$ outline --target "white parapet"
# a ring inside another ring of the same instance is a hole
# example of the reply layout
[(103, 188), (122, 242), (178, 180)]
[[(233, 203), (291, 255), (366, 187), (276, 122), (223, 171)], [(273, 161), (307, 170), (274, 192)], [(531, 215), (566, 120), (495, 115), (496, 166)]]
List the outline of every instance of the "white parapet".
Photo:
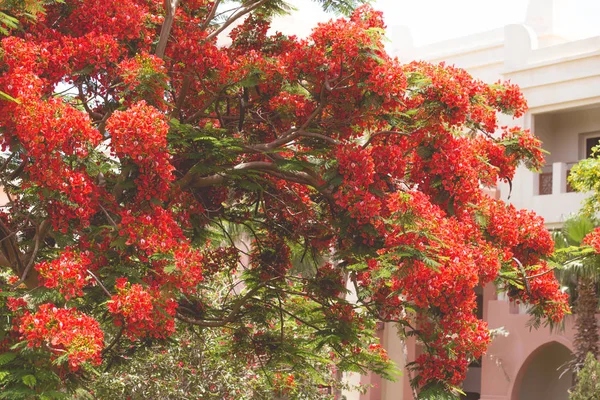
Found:
[(562, 162), (556, 162), (552, 164), (552, 173), (553, 177), (552, 184), (552, 195), (567, 193), (567, 176), (568, 168), (566, 163)]

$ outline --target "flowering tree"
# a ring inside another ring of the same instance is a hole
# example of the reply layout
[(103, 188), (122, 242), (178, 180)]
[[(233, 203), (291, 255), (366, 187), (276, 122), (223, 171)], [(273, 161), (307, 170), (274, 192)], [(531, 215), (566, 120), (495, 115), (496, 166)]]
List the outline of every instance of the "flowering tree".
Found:
[[(8, 200), (0, 219), (2, 283), (0, 365), (19, 365), (19, 376), (0, 371), (0, 388), (21, 393), (52, 393), (103, 362), (108, 367), (138, 344), (165, 340), (181, 325), (222, 330), (231, 350), (256, 370), (267, 369), (272, 359), (288, 365), (324, 352), (333, 370), (387, 371), (384, 354), (374, 341), (372, 327), (376, 321), (396, 322), (404, 335), (416, 335), (426, 349), (413, 365), (417, 391), (452, 390), (463, 381), (469, 361), (482, 355), (490, 339), (487, 325), (476, 317), (474, 287), (492, 282), (517, 300), (529, 303), (535, 319), (558, 323), (569, 308), (544, 260), (553, 250), (552, 241), (539, 217), (488, 197), (480, 188), (510, 179), (521, 162), (534, 169), (542, 164), (541, 144), (525, 129), (497, 127), (497, 111), (519, 117), (527, 106), (518, 88), (509, 83), (484, 84), (457, 68), (420, 62), (404, 65), (384, 52), (382, 15), (365, 5), (341, 19), (317, 25), (307, 39), (268, 33), (270, 17), (287, 9), (284, 3), (271, 0), (245, 0), (229, 9), (221, 0), (120, 1), (66, 0), (40, 3), (36, 21), (18, 3), (2, 13), (6, 35), (0, 43), (0, 125), (3, 149), (0, 179)], [(228, 47), (217, 47), (216, 38), (237, 21)], [(275, 394), (282, 390), (293, 371), (269, 382)], [(348, 1), (320, 1), (326, 7), (348, 7)], [(302, 334), (289, 334), (290, 323), (302, 327)], [(349, 285), (358, 300), (350, 302), (345, 297)]]

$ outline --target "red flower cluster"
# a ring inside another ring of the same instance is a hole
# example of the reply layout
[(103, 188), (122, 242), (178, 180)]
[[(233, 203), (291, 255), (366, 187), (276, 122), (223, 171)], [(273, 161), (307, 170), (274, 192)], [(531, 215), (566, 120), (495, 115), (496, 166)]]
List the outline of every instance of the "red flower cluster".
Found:
[(596, 252), (600, 253), (600, 228), (595, 228), (594, 230), (585, 237), (582, 243), (582, 244), (587, 245), (593, 247)]
[(146, 337), (163, 338), (170, 336), (175, 330), (173, 318), (176, 312), (177, 304), (173, 299), (166, 297), (156, 289), (145, 289), (139, 284), (132, 284), (128, 282), (126, 278), (118, 278), (115, 287), (118, 293), (112, 297), (108, 304), (108, 310), (115, 316), (114, 323), (118, 326), (124, 326), (126, 336), (133, 341), (137, 339)]
[(56, 356), (67, 355), (70, 369), (76, 371), (82, 363), (89, 362), (100, 365), (101, 359), (101, 351), (104, 345), (104, 336), (98, 322), (92, 318), (72, 308), (58, 308), (51, 304), (42, 304), (36, 313), (32, 314), (28, 312), (19, 320), (19, 331), (27, 342), (29, 347), (38, 347), (43, 346)]
[(193, 291), (200, 282), (204, 279), (203, 275), (204, 267), (204, 255), (198, 250), (187, 246), (183, 246), (175, 251), (173, 255), (174, 259), (175, 270), (177, 274), (173, 279), (176, 286), (183, 291)]
[(113, 113), (107, 122), (107, 128), (111, 133), (111, 147), (115, 154), (124, 161), (129, 160), (139, 167), (139, 174), (136, 180), (138, 191), (138, 197), (141, 201), (156, 198), (164, 201), (168, 199), (170, 188), (169, 182), (173, 180), (172, 172), (174, 168), (170, 163), (170, 156), (168, 152), (166, 139), (168, 128), (164, 115), (154, 108), (142, 101), (135, 104), (126, 110)]
[(503, 82), (499, 81), (494, 85), (490, 86), (489, 91), (489, 95), (490, 103), (498, 110), (506, 114), (514, 115), (515, 119), (521, 117), (527, 110), (527, 103), (518, 85), (509, 82)]
[(91, 264), (90, 258), (85, 253), (76, 253), (68, 247), (58, 258), (51, 261), (45, 261), (34, 266), (39, 272), (43, 279), (45, 286), (49, 288), (58, 288), (67, 300), (73, 297), (83, 296), (82, 289), (89, 284), (91, 278), (88, 272)]
[(419, 382), (423, 383), (432, 382), (447, 382), (452, 385), (459, 385), (465, 378), (469, 361), (477, 358), (482, 355), (491, 339), (485, 322), (479, 320), (470, 313), (459, 311), (455, 314), (446, 316), (439, 321), (440, 328), (447, 330), (445, 334), (437, 327), (429, 321), (424, 321), (418, 325), (422, 336), (433, 343), (429, 351), (419, 356), (415, 361), (419, 366)]
[(532, 305), (537, 305), (543, 310), (544, 314), (549, 316), (553, 322), (560, 322), (569, 311), (568, 302), (568, 295), (560, 290), (560, 286), (554, 276), (553, 269), (549, 267), (545, 261), (541, 261), (538, 268), (532, 268), (527, 275), (527, 279), (529, 286), (529, 290), (520, 295), (520, 299)]
[(121, 213), (120, 231), (119, 234), (127, 238), (126, 245), (134, 245), (148, 256), (158, 253), (167, 253), (179, 247), (181, 243), (185, 241), (185, 237), (182, 230), (173, 217), (172, 213), (169, 211), (157, 206), (152, 206), (147, 212), (133, 212), (129, 210)]
[[(131, 41), (143, 39), (152, 40), (152, 36), (146, 36), (150, 33), (145, 26), (148, 15), (148, 10), (143, 1), (124, 1), (107, 3), (100, 0), (89, 0), (73, 8), (73, 12), (63, 18), (67, 19), (63, 25), (64, 29), (70, 30), (74, 36), (81, 36), (91, 32), (97, 35), (106, 34), (124, 41)], [(67, 3), (75, 3), (72, 0)]]

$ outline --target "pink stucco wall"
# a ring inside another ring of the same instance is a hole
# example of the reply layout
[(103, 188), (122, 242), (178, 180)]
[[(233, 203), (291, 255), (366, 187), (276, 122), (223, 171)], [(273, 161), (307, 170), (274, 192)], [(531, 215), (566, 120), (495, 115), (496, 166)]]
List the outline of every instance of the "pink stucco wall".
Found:
[[(493, 285), (487, 285), (483, 292), (484, 299), (483, 316), (491, 329), (502, 327), (509, 335), (495, 337), (482, 361), (482, 366), (470, 381), (480, 380), (480, 382), (469, 382), (469, 388), (465, 387), (466, 392), (477, 386), (481, 395), (480, 400), (567, 400), (567, 389), (571, 383), (571, 376), (569, 372), (559, 378), (565, 362), (570, 359), (573, 348), (574, 326), (574, 319), (572, 315), (567, 316), (563, 328), (552, 331), (548, 328), (530, 329), (528, 323), (530, 316), (517, 306), (503, 299), (499, 300)], [(404, 371), (402, 388), (394, 385), (394, 390), (386, 390), (390, 384), (373, 374), (362, 377), (362, 383), (372, 383), (373, 388), (366, 393), (360, 396), (360, 400), (413, 400), (408, 378), (408, 374)], [(409, 362), (415, 359), (420, 349), (412, 337), (405, 343)], [(400, 340), (393, 335), (380, 333), (383, 346), (390, 349), (390, 340)], [(395, 329), (389, 323), (384, 329)], [(556, 366), (562, 366), (558, 372)], [(540, 370), (532, 372), (536, 368)]]
[[(490, 329), (502, 327), (508, 332), (508, 336), (498, 336), (493, 340), (483, 361), (481, 389), (481, 400), (537, 400), (534, 394), (530, 399), (519, 399), (519, 389), (523, 382), (523, 378), (529, 365), (534, 360), (531, 356), (544, 347), (551, 343), (558, 343), (573, 351), (574, 316), (567, 316), (564, 329), (557, 329), (552, 332), (548, 328), (530, 329), (527, 324), (531, 316), (519, 312), (518, 308), (507, 301), (495, 299), (495, 295), (491, 295), (491, 291), (487, 290), (484, 296), (486, 308), (484, 315), (488, 322)], [(549, 385), (556, 382), (548, 382)]]

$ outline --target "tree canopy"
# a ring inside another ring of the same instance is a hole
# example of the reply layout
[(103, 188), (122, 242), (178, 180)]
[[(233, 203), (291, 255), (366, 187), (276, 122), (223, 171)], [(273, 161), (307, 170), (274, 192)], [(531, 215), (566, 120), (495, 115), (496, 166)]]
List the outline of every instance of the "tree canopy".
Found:
[[(425, 347), (412, 366), (418, 391), (453, 390), (463, 381), (469, 362), (483, 355), (491, 338), (486, 323), (476, 317), (475, 287), (493, 282), (513, 299), (528, 303), (535, 320), (556, 323), (568, 312), (567, 301), (545, 261), (554, 244), (540, 217), (491, 198), (481, 189), (512, 178), (520, 162), (536, 170), (543, 162), (539, 141), (527, 130), (497, 126), (497, 112), (520, 117), (527, 107), (519, 88), (508, 82), (485, 84), (456, 67), (418, 62), (403, 64), (385, 52), (382, 13), (349, 1), (320, 1), (349, 16), (318, 24), (306, 39), (269, 32), (269, 19), (289, 8), (283, 1), (153, 0), (66, 0), (36, 2), (40, 8), (34, 15), (18, 2), (10, 2), (0, 16), (4, 37), (0, 43), (0, 129), (3, 147), (0, 180), (7, 199), (0, 216), (0, 385), (5, 397), (60, 396), (69, 385), (91, 379), (98, 365), (107, 368), (145, 346), (159, 346), (184, 326), (219, 333), (222, 352), (246, 363), (248, 370), (266, 374), (273, 396), (293, 395), (295, 379), (308, 369), (336, 376), (341, 371), (374, 371), (390, 377), (391, 368), (373, 333), (376, 321), (396, 322), (402, 336), (414, 335)], [(231, 45), (219, 48), (216, 38), (230, 28)]]

